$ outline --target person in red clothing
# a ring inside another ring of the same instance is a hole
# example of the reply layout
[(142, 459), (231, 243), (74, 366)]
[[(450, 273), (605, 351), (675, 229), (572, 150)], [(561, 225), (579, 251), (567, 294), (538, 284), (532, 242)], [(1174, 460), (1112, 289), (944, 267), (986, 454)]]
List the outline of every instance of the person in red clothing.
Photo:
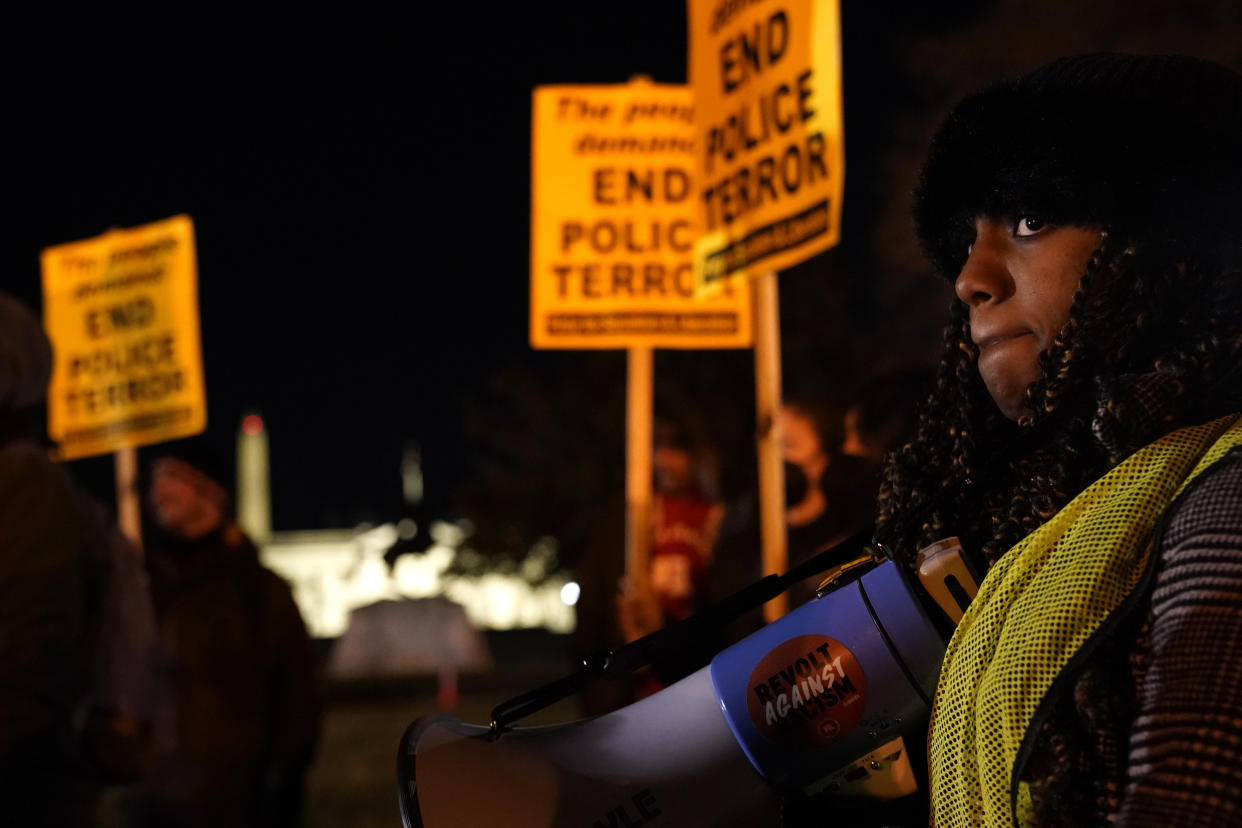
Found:
[[(623, 639), (632, 641), (687, 618), (718, 596), (708, 595), (708, 576), (713, 565), (713, 551), (725, 511), (723, 505), (708, 496), (700, 482), (701, 460), (682, 430), (667, 422), (657, 426), (653, 454), (653, 496), (649, 561), (646, 586), (624, 578), (617, 601), (618, 622)], [(702, 651), (686, 655), (673, 663), (659, 663), (640, 677), (636, 691), (638, 697), (649, 695), (688, 674), (711, 654), (713, 642), (706, 642)]]
[(653, 539), (650, 562), (651, 585), (659, 601), (665, 623), (689, 617), (701, 605), (703, 580), (712, 562), (712, 551), (724, 512), (723, 506), (705, 495), (696, 480), (694, 454), (690, 445), (675, 428), (666, 427), (658, 439), (653, 456), (655, 491), (653, 502)]

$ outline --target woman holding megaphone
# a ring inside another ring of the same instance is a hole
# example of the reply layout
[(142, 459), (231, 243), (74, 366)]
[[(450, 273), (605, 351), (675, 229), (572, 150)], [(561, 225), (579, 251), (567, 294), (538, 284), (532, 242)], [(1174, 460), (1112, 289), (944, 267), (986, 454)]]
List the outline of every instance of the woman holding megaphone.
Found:
[(924, 407), (917, 437), (891, 461), (883, 487), (876, 540), (898, 561), (913, 563), (920, 547), (954, 534), (986, 579), (948, 646), (934, 703), (929, 750), (933, 818), (936, 825), (1242, 825), (1242, 409), (1242, 77), (1224, 67), (1188, 58), (1102, 54), (1064, 59), (969, 97), (953, 111), (934, 139), (916, 197), (919, 236), (940, 275), (952, 282), (956, 297), (935, 390)]

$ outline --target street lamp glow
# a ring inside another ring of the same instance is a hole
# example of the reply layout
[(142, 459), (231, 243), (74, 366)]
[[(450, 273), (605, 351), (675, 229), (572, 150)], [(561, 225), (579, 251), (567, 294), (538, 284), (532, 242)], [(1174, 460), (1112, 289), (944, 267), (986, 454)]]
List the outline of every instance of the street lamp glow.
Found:
[(576, 582), (570, 581), (563, 586), (560, 593), (560, 596), (563, 603), (569, 606), (574, 606), (578, 602), (581, 591), (580, 586)]

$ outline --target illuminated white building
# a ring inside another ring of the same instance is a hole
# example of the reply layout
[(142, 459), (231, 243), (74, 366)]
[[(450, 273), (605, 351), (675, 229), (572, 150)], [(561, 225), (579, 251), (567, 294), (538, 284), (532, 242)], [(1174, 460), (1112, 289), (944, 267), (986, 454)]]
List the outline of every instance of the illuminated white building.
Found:
[(262, 562), (289, 582), (303, 618), (314, 637), (337, 638), (347, 629), (350, 610), (384, 600), (445, 597), (463, 606), (472, 624), (481, 629), (544, 628), (557, 633), (571, 633), (576, 623), (577, 587), (564, 572), (547, 572), (548, 549), (546, 543), (536, 545), (516, 575), (490, 572), (474, 576), (447, 573), (468, 534), (458, 525), (438, 521), (430, 527), (434, 544), (423, 554), (402, 554), (390, 571), (383, 555), (399, 538), (414, 535), (409, 521), (339, 530), (270, 531), (270, 499), (267, 432), (257, 414), (245, 417), (238, 435), (238, 521), (259, 547)]

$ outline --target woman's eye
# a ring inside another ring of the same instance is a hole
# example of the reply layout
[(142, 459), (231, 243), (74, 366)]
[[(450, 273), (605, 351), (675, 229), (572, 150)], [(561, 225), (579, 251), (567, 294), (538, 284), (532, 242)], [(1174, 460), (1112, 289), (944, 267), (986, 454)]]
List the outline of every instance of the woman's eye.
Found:
[(1045, 229), (1046, 225), (1041, 219), (1030, 217), (1021, 217), (1015, 223), (1013, 232), (1015, 236), (1022, 237), (1035, 235)]

